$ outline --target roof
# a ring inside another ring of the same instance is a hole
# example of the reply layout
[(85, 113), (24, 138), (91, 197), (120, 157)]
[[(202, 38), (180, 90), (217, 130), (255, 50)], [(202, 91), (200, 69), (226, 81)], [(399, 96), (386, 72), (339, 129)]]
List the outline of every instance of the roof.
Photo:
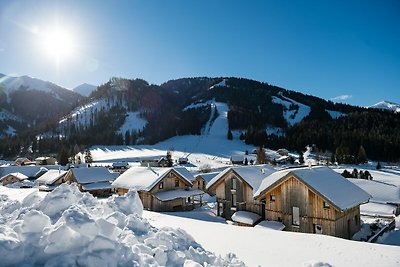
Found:
[(112, 187), (111, 185), (111, 181), (105, 181), (103, 182), (97, 182), (83, 185), (82, 188), (83, 190), (87, 191), (103, 189), (111, 189)]
[(367, 203), (360, 206), (360, 214), (369, 216), (384, 217), (395, 217), (396, 209), (397, 209), (396, 205), (377, 203), (373, 203), (369, 202), (371, 203)]
[(112, 167), (128, 167), (129, 165), (129, 163), (127, 162), (114, 162), (112, 165)]
[(46, 184), (50, 185), (60, 178), (60, 177), (64, 176), (67, 172), (62, 170), (49, 170), (41, 176), (35, 181), (40, 182), (42, 182)]
[[(132, 167), (119, 176), (111, 185), (115, 188), (125, 188), (138, 190), (149, 191), (169, 173), (173, 168), (134, 167)], [(182, 176), (185, 181), (189, 184), (191, 184), (190, 180), (184, 176), (183, 177), (178, 171), (177, 173)]]
[(103, 167), (91, 167), (89, 168), (74, 168), (70, 169), (70, 170), (78, 183), (81, 184), (85, 184), (98, 182), (111, 181), (115, 180), (118, 175), (118, 173), (110, 172), (107, 168)]
[(391, 203), (400, 204), (400, 188), (394, 185), (378, 181), (361, 179), (348, 179), (349, 181), (358, 186), (372, 196), (369, 202), (384, 203)]
[(61, 166), (53, 165), (45, 165), (41, 166), (1, 166), (0, 169), (0, 176), (3, 176), (10, 173), (17, 172), (23, 173), (26, 176), (34, 178), (41, 170), (54, 169), (59, 169), (60, 167)]
[(328, 167), (319, 166), (310, 168), (308, 167), (287, 169), (273, 173), (264, 179), (253, 197), (257, 197), (273, 188), (280, 182), (287, 178), (290, 174), (294, 176), (315, 192), (319, 194), (340, 210), (345, 210), (356, 206), (360, 204), (368, 202), (371, 196), (363, 190), (349, 181), (345, 178)]
[(232, 216), (231, 218), (232, 220), (233, 221), (250, 225), (254, 225), (257, 221), (261, 219), (261, 216), (255, 213), (254, 213), (247, 211), (236, 211)]
[(13, 176), (19, 180), (21, 180), (19, 181), (25, 180), (29, 178), (25, 175), (19, 172), (13, 172), (15, 173), (11, 173), (7, 174), (0, 178), (0, 182), (1, 181), (6, 177), (9, 176)]
[(192, 181), (196, 179), (195, 178), (193, 174), (188, 170), (184, 167), (174, 167), (174, 170), (180, 174), (181, 176), (185, 177), (188, 181)]
[(246, 166), (230, 167), (226, 169), (214, 177), (207, 185), (207, 190), (210, 188), (220, 180), (226, 174), (230, 171), (233, 171), (239, 176), (255, 190), (258, 189), (263, 179), (267, 176), (275, 171), (273, 168), (265, 165), (261, 165), (257, 166)]
[(155, 197), (162, 201), (166, 201), (175, 199), (180, 198), (185, 198), (197, 195), (205, 194), (204, 193), (202, 190), (195, 189), (189, 190), (185, 190), (181, 189), (183, 190), (170, 190), (166, 191), (158, 192), (154, 194)]
[(203, 178), (205, 181), (210, 182), (215, 176), (219, 174), (219, 172), (212, 172), (208, 173), (201, 173), (196, 175), (195, 178), (199, 177), (199, 176)]

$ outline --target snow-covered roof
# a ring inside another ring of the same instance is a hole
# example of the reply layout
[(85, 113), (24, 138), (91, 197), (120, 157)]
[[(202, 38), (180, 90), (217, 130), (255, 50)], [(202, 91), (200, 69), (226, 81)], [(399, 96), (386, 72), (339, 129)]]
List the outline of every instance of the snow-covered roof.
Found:
[(377, 203), (369, 202), (371, 203), (367, 203), (360, 206), (360, 214), (369, 216), (386, 217), (395, 217), (396, 209), (397, 209), (396, 205)]
[(14, 176), (16, 178), (21, 181), (24, 180), (28, 179), (28, 177), (22, 173), (18, 172), (13, 172), (15, 173), (11, 173), (7, 174), (0, 178), (0, 181), (2, 181), (5, 177), (10, 176)]
[(400, 204), (400, 188), (394, 185), (378, 181), (373, 180), (357, 179), (347, 179), (354, 184), (358, 186), (372, 196), (369, 202), (384, 203), (391, 203)]
[(68, 172), (61, 170), (49, 170), (41, 176), (35, 181), (40, 182), (42, 182), (49, 185), (53, 183), (61, 177), (65, 175)]
[(308, 167), (287, 169), (273, 173), (264, 179), (253, 197), (257, 197), (273, 188), (290, 174), (296, 177), (312, 190), (322, 196), (329, 201), (340, 210), (345, 210), (366, 202), (370, 199), (371, 196), (363, 190), (349, 181), (345, 178), (328, 167), (320, 166), (310, 168)]
[(162, 201), (166, 201), (181, 198), (185, 198), (197, 195), (205, 194), (204, 193), (202, 190), (195, 189), (191, 189), (193, 190), (170, 190), (166, 191), (158, 192), (154, 194), (155, 197)]
[(118, 173), (110, 172), (107, 168), (103, 167), (91, 167), (89, 168), (74, 168), (70, 169), (70, 170), (78, 183), (83, 184), (84, 184), (107, 181), (113, 181), (119, 175)]
[(245, 158), (245, 156), (243, 155), (232, 155), (230, 158), (231, 162), (243, 162)]
[(191, 181), (195, 180), (195, 178), (193, 174), (187, 169), (184, 167), (174, 167), (173, 169), (189, 181)]
[(0, 169), (0, 175), (3, 176), (10, 173), (17, 172), (23, 173), (25, 175), (29, 177), (36, 177), (36, 176), (40, 171), (50, 169), (57, 169), (61, 166), (51, 165), (45, 165), (43, 166), (1, 166)]
[(233, 221), (250, 225), (254, 225), (257, 221), (261, 219), (261, 216), (255, 213), (254, 213), (247, 211), (236, 211), (232, 216), (231, 218), (232, 220)]
[(206, 182), (210, 182), (213, 178), (219, 174), (219, 172), (212, 172), (208, 173), (202, 173), (195, 175), (195, 179), (196, 178), (199, 176), (203, 178)]
[[(118, 177), (111, 185), (115, 188), (126, 188), (138, 190), (149, 191), (169, 173), (174, 168), (167, 168), (145, 167), (132, 167)], [(188, 184), (192, 184), (190, 180), (184, 176), (177, 172), (183, 179), (187, 181)]]
[(284, 230), (285, 226), (282, 222), (274, 221), (269, 221), (265, 220), (263, 221), (262, 221), (255, 226), (255, 228), (265, 229), (281, 231)]
[(230, 171), (232, 170), (233, 171), (238, 175), (255, 190), (259, 188), (260, 185), (264, 178), (275, 171), (273, 168), (265, 165), (262, 165), (258, 166), (245, 166), (231, 167), (226, 169), (219, 174), (214, 177), (207, 185), (207, 189), (208, 189), (219, 181), (222, 177)]
[(111, 183), (111, 181), (106, 181), (102, 182), (96, 182), (88, 184), (83, 185), (82, 188), (83, 190), (87, 191), (103, 189), (110, 189), (112, 188)]
[(129, 165), (129, 163), (124, 161), (120, 162), (116, 162), (112, 163), (112, 167), (128, 167)]

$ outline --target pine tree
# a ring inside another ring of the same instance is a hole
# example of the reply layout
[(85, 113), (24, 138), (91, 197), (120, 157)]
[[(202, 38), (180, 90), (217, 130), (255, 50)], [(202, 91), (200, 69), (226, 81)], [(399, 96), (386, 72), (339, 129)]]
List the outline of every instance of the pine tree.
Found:
[(169, 151), (167, 151), (166, 160), (167, 158), (167, 167), (172, 167), (173, 163), (172, 158), (172, 153), (169, 149)]
[(233, 139), (233, 135), (230, 129), (229, 129), (227, 134), (227, 138), (228, 140), (232, 140)]
[(264, 148), (261, 145), (259, 148), (258, 146), (257, 153), (257, 164), (264, 164), (268, 161), (267, 160)]
[(363, 146), (361, 145), (359, 148), (358, 152), (357, 161), (359, 164), (363, 164), (363, 163), (367, 162), (367, 155), (365, 150)]
[(379, 161), (378, 162), (376, 166), (376, 169), (379, 169), (377, 170), (381, 169), (381, 165)]
[(68, 154), (67, 150), (64, 146), (61, 149), (60, 153), (59, 151), (59, 158), (58, 156), (59, 164), (63, 166), (64, 166), (69, 163), (68, 158)]
[(84, 160), (85, 158), (85, 163), (92, 163), (93, 161), (93, 159), (91, 153), (89, 149), (87, 149), (85, 153)]
[(128, 129), (125, 133), (125, 145), (130, 145), (131, 143), (131, 139), (130, 141), (131, 137), (130, 132)]
[(299, 156), (300, 154), (299, 158), (299, 162), (300, 164), (304, 164), (305, 161), (304, 160), (303, 153), (301, 152), (299, 152)]

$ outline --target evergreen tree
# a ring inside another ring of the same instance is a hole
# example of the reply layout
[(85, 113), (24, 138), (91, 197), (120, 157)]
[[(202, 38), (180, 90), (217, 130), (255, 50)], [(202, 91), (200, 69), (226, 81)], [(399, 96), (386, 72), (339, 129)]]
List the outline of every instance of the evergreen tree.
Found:
[(169, 150), (168, 149), (166, 157), (167, 161), (167, 167), (172, 167), (173, 163), (172, 158), (172, 152)]
[(246, 156), (244, 163), (244, 165), (248, 165), (248, 160)]
[(63, 166), (64, 166), (69, 163), (68, 158), (68, 154), (67, 149), (63, 146), (60, 152), (59, 151), (58, 161), (59, 159), (59, 164)]
[(303, 153), (301, 152), (299, 152), (299, 156), (300, 154), (299, 158), (299, 162), (300, 164), (304, 164), (305, 161), (304, 160)]
[(359, 147), (357, 159), (357, 163), (362, 164), (366, 162), (367, 162), (367, 157), (366, 152), (363, 146), (362, 145)]
[(130, 132), (128, 129), (125, 133), (125, 145), (130, 145), (131, 143), (131, 139), (130, 141), (131, 137)]
[(335, 157), (334, 153), (332, 153), (330, 158), (330, 162), (331, 164), (335, 164), (336, 160), (335, 162)]
[(84, 160), (85, 158), (85, 163), (92, 163), (93, 161), (93, 159), (91, 153), (89, 149), (87, 149), (85, 153)]
[(265, 164), (267, 161), (266, 154), (264, 148), (261, 146), (259, 146), (257, 150), (257, 158), (256, 160), (257, 164)]
[(382, 168), (380, 163), (379, 160), (376, 166), (376, 170), (377, 168), (378, 170)]

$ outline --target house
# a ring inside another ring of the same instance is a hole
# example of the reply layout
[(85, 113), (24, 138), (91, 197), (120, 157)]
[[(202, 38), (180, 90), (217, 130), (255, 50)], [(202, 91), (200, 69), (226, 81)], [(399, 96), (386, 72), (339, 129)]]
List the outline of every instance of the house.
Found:
[(181, 164), (188, 164), (189, 163), (189, 159), (186, 157), (181, 157), (178, 159), (178, 163)]
[(370, 199), (370, 195), (328, 167), (306, 167), (288, 169), (276, 172), (265, 178), (254, 195), (255, 199), (263, 204), (264, 210), (262, 217), (267, 220), (274, 221), (279, 221), (284, 224), (287, 231), (323, 234), (345, 238), (351, 238), (353, 234), (359, 231), (361, 226), (360, 221), (360, 204), (366, 203)]
[(57, 160), (53, 157), (39, 157), (35, 159), (36, 166), (37, 165), (55, 165)]
[(33, 163), (30, 159), (26, 158), (17, 158), (15, 161), (15, 165), (17, 166), (21, 166), (28, 165)]
[(395, 185), (379, 181), (362, 179), (358, 179), (348, 178), (348, 180), (362, 189), (372, 196), (369, 202), (360, 206), (360, 211), (361, 215), (386, 218), (387, 217), (392, 218), (396, 216), (400, 215), (400, 188)]
[(211, 172), (209, 173), (201, 173), (194, 176), (194, 181), (193, 179), (192, 184), (193, 188), (196, 188), (201, 190), (205, 192), (209, 192), (206, 189), (206, 188), (208, 184), (215, 176), (219, 174), (219, 172)]
[(65, 177), (65, 181), (69, 183), (77, 183), (80, 190), (84, 192), (89, 192), (95, 196), (106, 196), (111, 195), (112, 191), (111, 183), (117, 178), (119, 174), (110, 172), (107, 168), (103, 167), (92, 167), (88, 168), (71, 168), (67, 173)]
[(261, 205), (254, 200), (253, 197), (254, 192), (258, 189), (263, 179), (275, 170), (268, 166), (261, 165), (259, 166), (240, 166), (228, 168), (218, 174), (207, 184), (206, 189), (208, 191), (215, 194), (217, 199), (217, 215), (230, 220), (236, 211), (247, 211), (259, 214), (262, 212)]
[(157, 157), (155, 158), (151, 158), (143, 159), (140, 161), (140, 165), (144, 167), (149, 167), (147, 166), (154, 167), (168, 167), (169, 163), (167, 158), (165, 157)]
[(245, 161), (245, 156), (241, 155), (233, 155), (230, 157), (230, 161), (232, 165), (243, 165)]
[(36, 185), (39, 189), (39, 191), (52, 191), (54, 188), (62, 183), (66, 182), (65, 175), (66, 177), (67, 171), (61, 170), (49, 170), (41, 176), (35, 181)]
[(289, 151), (286, 149), (283, 148), (279, 149), (275, 152), (281, 156), (287, 156), (289, 155)]
[(10, 173), (0, 178), (0, 181), (3, 186), (15, 183), (21, 183), (27, 180), (28, 180), (28, 176), (25, 175), (19, 172), (13, 172), (15, 173)]
[(156, 211), (169, 211), (190, 210), (201, 205), (202, 203), (202, 196), (204, 192), (200, 190), (191, 188), (192, 184), (190, 179), (181, 174), (184, 170), (177, 168), (163, 168), (141, 167), (132, 167), (116, 179), (112, 184), (118, 194), (122, 195), (128, 192), (129, 189), (133, 189), (137, 191), (145, 209)]
[(122, 173), (126, 171), (130, 167), (128, 162), (124, 161), (120, 161), (122, 162), (114, 162), (112, 165), (111, 170), (115, 172)]

